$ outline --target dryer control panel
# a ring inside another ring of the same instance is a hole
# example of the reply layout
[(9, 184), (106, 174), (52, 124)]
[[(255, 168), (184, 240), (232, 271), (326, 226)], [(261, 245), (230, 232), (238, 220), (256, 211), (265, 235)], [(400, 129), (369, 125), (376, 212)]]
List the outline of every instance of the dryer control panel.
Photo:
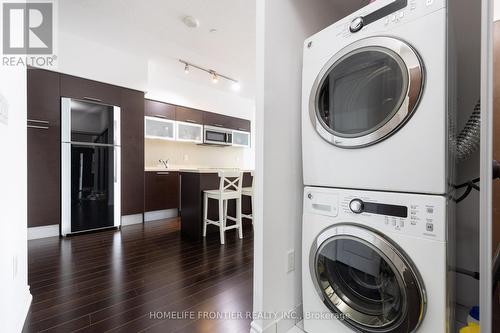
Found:
[(336, 189), (307, 187), (305, 191), (304, 202), (304, 213), (326, 216), (332, 218), (332, 223), (353, 223), (362, 224), (380, 231), (402, 233), (417, 237), (445, 241), (448, 224), (447, 216), (448, 202), (444, 196), (432, 195), (414, 194)]
[(364, 7), (335, 24), (338, 29), (337, 36), (353, 37), (363, 32), (386, 31), (405, 23), (415, 20), (432, 13), (438, 10), (446, 8), (446, 0), (379, 0)]

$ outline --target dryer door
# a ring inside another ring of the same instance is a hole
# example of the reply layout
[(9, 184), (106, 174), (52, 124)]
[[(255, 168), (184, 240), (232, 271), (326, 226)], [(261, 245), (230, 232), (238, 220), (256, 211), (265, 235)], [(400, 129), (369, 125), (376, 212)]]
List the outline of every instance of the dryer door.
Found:
[(356, 42), (347, 46), (330, 59), (319, 74), (313, 86), (310, 97), (309, 108), (311, 120), (318, 133), (331, 144), (344, 148), (359, 148), (374, 144), (392, 135), (409, 119), (415, 110), (423, 90), (424, 70), (419, 57), (413, 48), (401, 40), (389, 37), (371, 37)]
[(342, 322), (360, 332), (414, 332), (420, 324), (424, 316), (425, 310), (425, 293), (422, 282), (417, 272), (406, 255), (388, 240), (374, 231), (359, 226), (346, 224), (335, 226), (325, 230), (317, 239), (311, 250), (310, 267), (312, 278), (319, 295), (324, 303)]

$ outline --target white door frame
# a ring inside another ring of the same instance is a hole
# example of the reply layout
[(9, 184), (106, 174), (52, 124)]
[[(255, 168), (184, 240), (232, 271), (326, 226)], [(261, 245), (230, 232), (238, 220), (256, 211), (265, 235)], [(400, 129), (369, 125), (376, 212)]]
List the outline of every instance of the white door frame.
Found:
[(481, 123), (480, 182), (480, 275), (480, 298), (481, 320), (481, 332), (492, 332), (492, 327), (492, 215), (492, 151), (493, 129), (493, 41), (492, 37), (493, 29), (493, 0), (482, 0), (481, 57)]

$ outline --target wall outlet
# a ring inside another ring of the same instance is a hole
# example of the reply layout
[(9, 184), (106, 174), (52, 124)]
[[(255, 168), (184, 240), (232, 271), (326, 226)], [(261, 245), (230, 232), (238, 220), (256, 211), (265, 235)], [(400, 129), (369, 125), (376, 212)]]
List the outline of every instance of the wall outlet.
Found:
[(289, 273), (295, 270), (295, 251), (293, 250), (289, 250), (287, 253), (287, 273)]
[(183, 159), (184, 161), (188, 161), (189, 160), (189, 156), (186, 154), (184, 154)]

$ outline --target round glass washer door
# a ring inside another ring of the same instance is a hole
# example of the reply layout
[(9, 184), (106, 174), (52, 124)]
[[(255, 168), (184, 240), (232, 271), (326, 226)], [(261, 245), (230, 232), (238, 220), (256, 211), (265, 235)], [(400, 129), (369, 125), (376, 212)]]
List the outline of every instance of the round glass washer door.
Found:
[(416, 331), (424, 317), (426, 305), (426, 297), (422, 281), (418, 273), (407, 256), (387, 239), (375, 232), (359, 226), (346, 224), (335, 226), (324, 231), (317, 239), (311, 250), (310, 267), (312, 278), (318, 293), (326, 307), (338, 316), (343, 323), (359, 332), (396, 332), (407, 333)]
[(375, 144), (396, 132), (411, 117), (417, 106), (423, 90), (424, 70), (420, 58), (413, 48), (401, 40), (389, 37), (370, 37), (353, 43), (344, 48), (328, 61), (314, 82), (310, 98), (310, 115), (313, 125), (322, 138), (336, 146), (344, 148), (360, 148)]

